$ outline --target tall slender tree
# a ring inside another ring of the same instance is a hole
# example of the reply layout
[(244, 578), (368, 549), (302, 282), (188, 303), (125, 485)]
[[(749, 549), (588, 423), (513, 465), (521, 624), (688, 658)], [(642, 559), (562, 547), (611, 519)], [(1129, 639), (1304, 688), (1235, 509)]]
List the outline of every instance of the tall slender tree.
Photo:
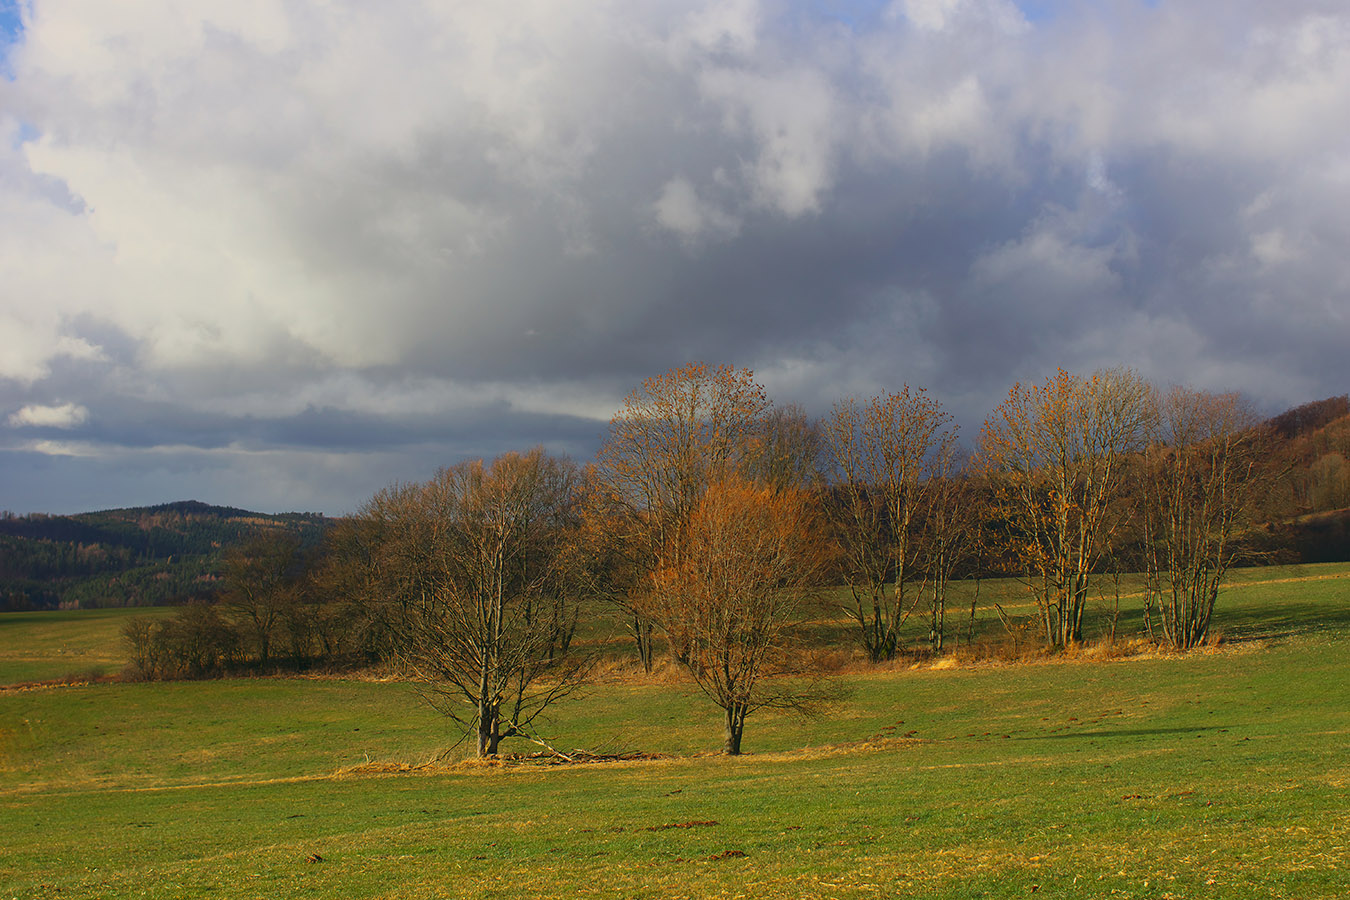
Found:
[(1151, 432), (1154, 410), (1150, 386), (1130, 369), (1099, 371), (1087, 379), (1061, 371), (1041, 385), (1014, 385), (1006, 399), (986, 421), (979, 451), (987, 473), (996, 488), (997, 510), (1006, 524), (1010, 555), (1020, 563), (1026, 583), (1036, 601), (1043, 634), (1049, 645), (1061, 648), (1080, 641), (1092, 572), (1112, 536), (1111, 506), (1120, 496), (1126, 459), (1143, 449)]
[(948, 593), (952, 580), (979, 552), (981, 517), (985, 510), (982, 497), (971, 477), (968, 453), (958, 445), (954, 431), (946, 434), (928, 458), (918, 539), (921, 543), (919, 560), (924, 572), (922, 585), (929, 605), (929, 645), (933, 652), (941, 653), (946, 646)]
[(823, 426), (832, 472), (832, 485), (827, 508), (842, 555), (844, 577), (853, 598), (849, 610), (858, 624), (862, 644), (872, 661), (892, 658), (898, 650), (900, 626), (915, 607), (919, 594), (915, 582), (929, 572), (919, 558), (925, 548), (917, 533), (918, 520), (931, 482), (929, 466), (936, 451), (950, 452), (954, 437), (949, 415), (923, 389), (911, 390), (907, 385), (898, 392), (877, 396), (863, 403), (850, 398), (837, 402)]

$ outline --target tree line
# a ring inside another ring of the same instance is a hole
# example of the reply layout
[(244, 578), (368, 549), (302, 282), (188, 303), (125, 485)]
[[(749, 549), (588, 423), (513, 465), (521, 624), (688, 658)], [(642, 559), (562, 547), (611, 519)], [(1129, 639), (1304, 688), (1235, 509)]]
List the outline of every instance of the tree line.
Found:
[(1092, 585), (1108, 572), (1143, 572), (1148, 635), (1182, 651), (1205, 642), (1226, 570), (1254, 550), (1252, 526), (1283, 474), (1272, 454), (1278, 426), (1262, 422), (1238, 396), (1179, 388), (1160, 391), (1126, 368), (1080, 376), (1061, 371), (1039, 384), (1014, 386), (967, 450), (949, 413), (922, 388), (841, 400), (819, 421), (795, 407), (775, 407), (748, 369), (694, 364), (646, 380), (625, 398), (595, 459), (584, 465), (537, 449), (452, 465), (425, 482), (393, 484), (330, 529), (321, 550), (307, 554), (295, 539), (273, 534), (230, 551), (220, 606), (184, 611), (169, 621), (132, 623), (133, 669), (145, 677), (200, 675), (257, 665), (379, 661), (403, 673), (487, 755), (512, 736), (535, 738), (538, 714), (585, 682), (590, 659), (574, 643), (584, 612), (600, 603), (619, 614), (641, 666), (650, 673), (660, 653), (677, 662), (724, 715), (724, 750), (739, 754), (747, 716), (762, 708), (810, 709), (831, 700), (830, 684), (805, 670), (787, 640), (804, 605), (841, 584), (858, 648), (873, 662), (898, 656), (904, 623), (922, 616), (930, 653), (944, 653), (950, 637), (949, 586), (958, 579), (991, 572), (1019, 577), (1035, 604), (1038, 637), (1052, 651), (1081, 643)]

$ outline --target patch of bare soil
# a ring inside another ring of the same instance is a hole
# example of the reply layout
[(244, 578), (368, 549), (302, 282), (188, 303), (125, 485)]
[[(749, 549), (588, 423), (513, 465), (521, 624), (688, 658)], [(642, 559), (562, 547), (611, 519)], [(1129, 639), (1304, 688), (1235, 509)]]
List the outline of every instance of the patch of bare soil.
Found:
[(743, 858), (747, 855), (744, 851), (736, 849), (729, 849), (706, 857), (707, 860), (712, 861), (722, 860), (734, 858)]

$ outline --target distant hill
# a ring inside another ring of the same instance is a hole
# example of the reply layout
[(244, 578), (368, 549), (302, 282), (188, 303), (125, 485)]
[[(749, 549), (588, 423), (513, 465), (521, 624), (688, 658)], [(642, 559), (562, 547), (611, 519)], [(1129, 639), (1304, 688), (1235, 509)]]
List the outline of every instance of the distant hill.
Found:
[(155, 506), (99, 511), (70, 516), (0, 514), (0, 611), (45, 608), (85, 608), (158, 605), (213, 594), (220, 576), (223, 551), (261, 529), (294, 533), (305, 546), (318, 543), (331, 520), (313, 512), (272, 515), (188, 500)]
[(1271, 492), (1265, 516), (1269, 544), (1276, 552), (1276, 561), (1309, 562), (1350, 561), (1350, 397), (1343, 395), (1298, 406), (1267, 422), (1278, 439), (1272, 462), (1282, 476), (1279, 488)]
[(1341, 395), (1303, 404), (1274, 417), (1267, 423), (1277, 435), (1287, 440), (1325, 429), (1333, 423), (1350, 416), (1350, 395)]

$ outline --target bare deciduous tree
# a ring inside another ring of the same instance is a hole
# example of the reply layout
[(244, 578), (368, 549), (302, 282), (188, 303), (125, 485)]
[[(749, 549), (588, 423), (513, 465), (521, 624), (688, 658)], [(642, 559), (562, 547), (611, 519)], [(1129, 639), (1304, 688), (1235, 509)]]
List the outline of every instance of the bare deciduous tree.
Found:
[(922, 389), (913, 392), (906, 386), (900, 392), (879, 396), (861, 404), (850, 398), (836, 404), (823, 426), (834, 482), (827, 508), (842, 552), (845, 578), (854, 600), (850, 611), (859, 625), (862, 643), (872, 661), (892, 658), (898, 649), (899, 628), (919, 599), (912, 583), (926, 572), (919, 560), (923, 545), (916, 535), (916, 519), (924, 502), (930, 458), (937, 451), (950, 452), (954, 438), (949, 415)]
[(919, 536), (922, 546), (919, 559), (925, 573), (923, 586), (929, 605), (929, 645), (935, 653), (943, 652), (946, 640), (946, 616), (949, 586), (961, 567), (977, 555), (981, 524), (980, 517), (984, 510), (981, 497), (970, 478), (967, 453), (957, 445), (954, 434), (947, 433), (927, 460), (927, 474), (923, 491), (922, 519)]
[(1190, 649), (1206, 640), (1220, 586), (1239, 549), (1239, 530), (1248, 525), (1259, 490), (1266, 482), (1270, 432), (1236, 394), (1213, 394), (1176, 386), (1158, 399), (1159, 440), (1146, 455), (1143, 508), (1148, 587), (1156, 601), (1164, 639), (1179, 649)]
[(361, 513), (375, 539), (368, 560), (371, 588), (378, 589), (399, 660), (431, 703), (475, 736), (479, 756), (495, 754), (501, 739), (530, 732), (530, 725), (548, 705), (575, 687), (582, 670), (566, 653), (576, 621), (561, 581), (563, 547), (574, 524), (575, 467), (538, 449), (526, 454), (507, 453), (487, 466), (479, 460), (444, 469), (428, 483), (395, 486), (377, 494)]
[(1006, 401), (986, 420), (980, 453), (988, 474), (996, 487), (997, 508), (1008, 528), (1011, 553), (1022, 565), (1024, 578), (1035, 599), (1045, 640), (1053, 647), (1063, 647), (1082, 640), (1082, 615), (1087, 603), (1091, 574), (1111, 536), (1109, 512), (1119, 493), (1125, 459), (1143, 449), (1150, 431), (1153, 412), (1150, 386), (1130, 370), (1101, 371), (1086, 379), (1061, 371), (1042, 385), (1013, 386)]
[(291, 608), (299, 602), (300, 542), (295, 535), (279, 531), (260, 531), (226, 553), (224, 564), (224, 590), (221, 601), (232, 618), (237, 620), (245, 638), (260, 664), (267, 665), (271, 659), (274, 644)]
[(777, 488), (808, 488), (816, 486), (821, 482), (825, 465), (825, 440), (821, 428), (799, 406), (789, 405), (767, 411), (763, 416), (740, 467), (740, 474), (747, 480)]

